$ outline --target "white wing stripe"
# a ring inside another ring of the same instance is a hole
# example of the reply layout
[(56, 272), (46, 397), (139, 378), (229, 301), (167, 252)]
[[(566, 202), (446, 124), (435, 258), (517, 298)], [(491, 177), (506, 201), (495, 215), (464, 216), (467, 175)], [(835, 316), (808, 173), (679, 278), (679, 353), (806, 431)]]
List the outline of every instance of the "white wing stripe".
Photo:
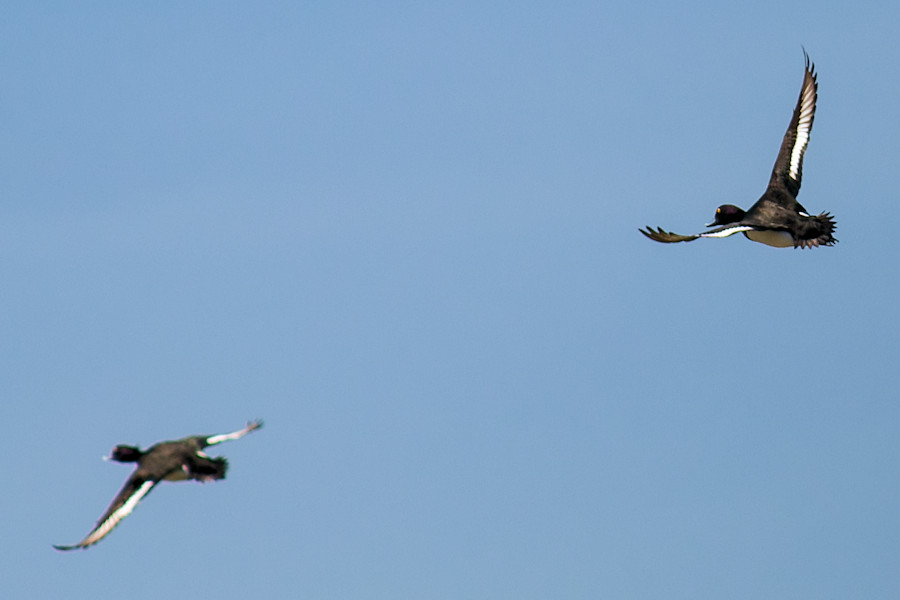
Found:
[(226, 441), (235, 440), (240, 438), (247, 433), (246, 429), (226, 434), (222, 434), (211, 436), (205, 442), (209, 445), (215, 445)]
[(800, 176), (800, 170), (803, 156), (809, 141), (812, 122), (815, 108), (816, 88), (814, 81), (808, 80), (804, 88), (801, 103), (801, 107), (796, 130), (796, 138), (794, 146), (791, 153), (789, 168), (789, 175), (793, 180), (798, 180)]
[(747, 226), (734, 226), (717, 232), (705, 233), (699, 234), (700, 237), (719, 238), (727, 237), (740, 232), (748, 231), (753, 229), (753, 227)]
[(207, 438), (205, 443), (208, 445), (215, 445), (227, 441), (239, 439), (252, 431), (261, 427), (261, 422), (250, 422), (247, 427), (237, 431), (225, 434), (214, 435)]
[(96, 530), (86, 538), (80, 545), (87, 546), (97, 542), (108, 534), (125, 517), (129, 515), (140, 501), (150, 490), (155, 485), (156, 481), (148, 480), (143, 483), (128, 499), (123, 505), (98, 526)]

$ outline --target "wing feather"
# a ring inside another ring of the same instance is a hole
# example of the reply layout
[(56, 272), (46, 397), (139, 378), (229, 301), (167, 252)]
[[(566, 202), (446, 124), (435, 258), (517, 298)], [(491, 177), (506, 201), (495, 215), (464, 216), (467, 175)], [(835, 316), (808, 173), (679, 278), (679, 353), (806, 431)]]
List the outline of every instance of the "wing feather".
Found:
[(143, 480), (136, 474), (130, 478), (104, 514), (98, 521), (96, 527), (80, 542), (72, 546), (53, 545), (58, 550), (65, 551), (82, 548), (86, 548), (100, 541), (114, 529), (124, 518), (130, 514), (141, 500), (151, 491), (158, 481), (150, 479)]
[(804, 50), (804, 54), (806, 62), (804, 78), (797, 103), (773, 169), (768, 188), (778, 188), (787, 189), (791, 196), (796, 197), (801, 187), (803, 159), (808, 145), (815, 115), (817, 98), (817, 75), (815, 71), (815, 67)]
[(658, 227), (655, 229), (649, 226), (645, 229), (639, 229), (640, 232), (648, 238), (661, 243), (668, 243), (689, 242), (702, 237), (707, 238), (718, 238), (727, 237), (736, 233), (748, 231), (754, 228), (750, 226), (740, 225), (727, 225), (703, 233), (688, 235), (684, 235), (668, 232)]

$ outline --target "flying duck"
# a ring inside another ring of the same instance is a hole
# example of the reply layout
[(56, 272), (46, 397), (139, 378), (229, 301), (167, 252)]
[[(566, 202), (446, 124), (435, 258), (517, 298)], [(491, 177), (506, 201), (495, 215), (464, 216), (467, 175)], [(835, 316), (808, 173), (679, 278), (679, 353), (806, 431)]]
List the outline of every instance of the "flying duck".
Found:
[(88, 547), (100, 541), (113, 530), (161, 480), (180, 481), (191, 479), (203, 482), (225, 478), (228, 465), (227, 460), (222, 457), (211, 458), (202, 452), (204, 448), (227, 441), (238, 439), (263, 426), (262, 420), (247, 422), (245, 428), (231, 433), (208, 436), (194, 436), (172, 441), (160, 442), (143, 451), (134, 446), (116, 445), (107, 459), (122, 462), (137, 462), (136, 468), (94, 528), (81, 542), (71, 546), (53, 545), (58, 550), (65, 551)]
[(706, 226), (715, 228), (699, 234), (681, 235), (650, 227), (638, 230), (650, 239), (664, 243), (691, 241), (701, 237), (710, 238), (722, 238), (741, 232), (750, 240), (776, 247), (808, 248), (833, 245), (838, 241), (832, 236), (837, 224), (828, 212), (812, 216), (795, 200), (801, 186), (803, 157), (808, 144), (815, 114), (817, 95), (817, 76), (814, 65), (804, 50), (806, 63), (804, 77), (798, 101), (775, 163), (767, 189), (760, 199), (746, 211), (728, 203), (716, 209), (714, 222)]

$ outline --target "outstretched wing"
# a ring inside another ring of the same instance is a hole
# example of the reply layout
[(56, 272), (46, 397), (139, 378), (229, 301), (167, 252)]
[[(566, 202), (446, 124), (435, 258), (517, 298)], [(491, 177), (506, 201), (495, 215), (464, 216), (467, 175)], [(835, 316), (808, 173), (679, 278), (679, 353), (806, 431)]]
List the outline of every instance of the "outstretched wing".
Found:
[(203, 447), (214, 445), (227, 441), (239, 439), (249, 433), (262, 427), (264, 422), (261, 420), (255, 420), (253, 421), (248, 421), (247, 425), (242, 429), (231, 433), (215, 435), (206, 437), (202, 444)]
[(742, 225), (727, 225), (699, 234), (683, 235), (667, 232), (658, 227), (655, 229), (649, 226), (645, 229), (638, 229), (641, 233), (650, 239), (663, 243), (689, 242), (702, 237), (709, 238), (716, 238), (727, 237), (736, 233), (747, 231), (754, 228)]
[(54, 545), (57, 550), (65, 551), (86, 548), (100, 541), (107, 535), (127, 516), (131, 513), (144, 496), (148, 494), (159, 481), (151, 479), (146, 479), (135, 472), (128, 480), (102, 517), (98, 521), (94, 529), (79, 543), (70, 546)]
[(817, 76), (814, 65), (804, 50), (804, 54), (806, 62), (804, 78), (797, 104), (785, 135), (773, 169), (769, 184), (770, 189), (775, 188), (786, 189), (794, 199), (799, 192), (801, 185), (803, 158), (808, 145), (815, 114), (817, 97)]

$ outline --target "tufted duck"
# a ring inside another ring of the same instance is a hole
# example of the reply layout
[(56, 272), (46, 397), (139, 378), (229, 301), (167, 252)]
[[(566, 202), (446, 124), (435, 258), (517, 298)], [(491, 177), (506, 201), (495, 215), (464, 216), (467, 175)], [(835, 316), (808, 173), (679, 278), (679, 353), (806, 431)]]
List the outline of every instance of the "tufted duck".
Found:
[(650, 227), (638, 230), (650, 239), (665, 243), (691, 241), (701, 237), (715, 238), (726, 237), (742, 231), (750, 240), (776, 247), (808, 248), (822, 245), (831, 246), (838, 241), (832, 235), (836, 227), (836, 222), (828, 212), (813, 217), (795, 200), (801, 185), (803, 157), (808, 144), (815, 113), (817, 96), (817, 74), (804, 49), (806, 64), (803, 83), (797, 105), (782, 143), (767, 189), (760, 199), (746, 212), (734, 205), (728, 204), (717, 207), (714, 222), (706, 226), (715, 228), (700, 234), (681, 235)]
[(108, 460), (137, 463), (137, 467), (91, 532), (80, 542), (72, 546), (54, 545), (55, 549), (64, 551), (88, 547), (98, 542), (111, 532), (161, 480), (182, 481), (189, 479), (205, 482), (224, 478), (228, 467), (227, 459), (220, 457), (212, 458), (201, 452), (204, 448), (227, 441), (238, 439), (262, 426), (262, 420), (248, 422), (245, 428), (231, 433), (208, 436), (193, 436), (178, 440), (157, 443), (145, 451), (133, 446), (121, 445), (114, 447)]

